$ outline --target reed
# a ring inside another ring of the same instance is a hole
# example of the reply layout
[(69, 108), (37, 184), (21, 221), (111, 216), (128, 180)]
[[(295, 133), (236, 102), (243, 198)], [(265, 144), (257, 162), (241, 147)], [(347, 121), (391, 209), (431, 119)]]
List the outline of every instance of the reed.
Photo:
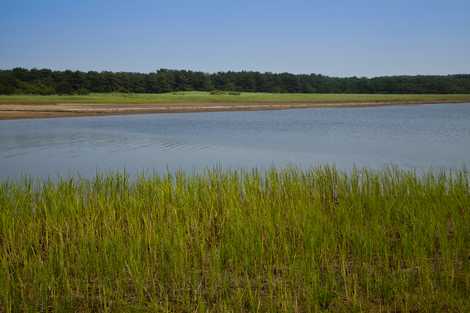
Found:
[(91, 180), (77, 178), (38, 182), (31, 180), (0, 183), (0, 312), (335, 312), (470, 312), (470, 173), (464, 169), (452, 172), (430, 172), (421, 175), (394, 167), (381, 170), (355, 169), (347, 173), (331, 167), (319, 167), (308, 170), (295, 169), (247, 170), (209, 170), (199, 174), (179, 172), (131, 179), (123, 174), (99, 175)]

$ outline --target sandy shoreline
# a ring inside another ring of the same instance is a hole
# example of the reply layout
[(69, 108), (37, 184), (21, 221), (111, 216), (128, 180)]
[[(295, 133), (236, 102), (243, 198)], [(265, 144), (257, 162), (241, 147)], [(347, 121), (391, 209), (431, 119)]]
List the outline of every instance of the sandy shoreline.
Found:
[(201, 112), (234, 111), (278, 110), (289, 109), (343, 107), (365, 107), (399, 105), (413, 105), (443, 103), (465, 103), (462, 101), (448, 100), (450, 101), (399, 101), (377, 102), (267, 102), (255, 102), (243, 104), (237, 103), (185, 103), (131, 104), (84, 104), (70, 103), (48, 104), (0, 104), (0, 120), (34, 118), (72, 117), (87, 116), (121, 115), (128, 114), (161, 113), (178, 113)]

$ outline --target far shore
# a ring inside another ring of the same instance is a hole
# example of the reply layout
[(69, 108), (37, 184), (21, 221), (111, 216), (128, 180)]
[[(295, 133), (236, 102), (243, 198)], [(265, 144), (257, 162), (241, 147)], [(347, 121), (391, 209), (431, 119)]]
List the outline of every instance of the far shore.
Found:
[(203, 92), (179, 92), (181, 93), (155, 94), (95, 94), (83, 96), (0, 96), (0, 120), (32, 118), (71, 117), (155, 113), (177, 113), (200, 112), (275, 110), (314, 108), (336, 108), (411, 105), (446, 103), (470, 103), (470, 95), (420, 95), (416, 94), (406, 95), (354, 94), (281, 94), (255, 93), (243, 93), (239, 96), (221, 95), (214, 96)]
[(283, 110), (290, 109), (325, 108), (351, 108), (404, 105), (419, 105), (443, 103), (464, 103), (469, 101), (462, 101), (450, 100), (448, 101), (430, 101), (384, 102), (352, 102), (330, 103), (297, 103), (293, 102), (283, 103), (249, 103), (245, 104), (235, 103), (199, 103), (193, 104), (177, 103), (163, 104), (165, 103), (151, 104), (81, 104), (73, 103), (43, 104), (39, 105), (35, 104), (0, 104), (0, 120), (17, 119), (43, 118), (66, 117), (97, 116), (138, 114), (157, 113), (179, 113), (202, 112), (239, 111)]

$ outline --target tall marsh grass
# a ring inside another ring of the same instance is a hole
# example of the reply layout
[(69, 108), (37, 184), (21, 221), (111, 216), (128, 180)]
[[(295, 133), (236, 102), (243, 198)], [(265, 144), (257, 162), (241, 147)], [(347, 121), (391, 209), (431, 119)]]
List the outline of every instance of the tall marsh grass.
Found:
[(309, 170), (292, 169), (261, 171), (213, 170), (200, 174), (165, 174), (131, 180), (125, 175), (101, 175), (92, 180), (71, 179), (37, 184), (31, 181), (0, 183), (0, 312), (355, 312), (470, 312), (470, 174), (465, 170), (417, 175), (412, 172), (391, 168), (375, 171), (365, 169), (344, 173), (328, 166)]

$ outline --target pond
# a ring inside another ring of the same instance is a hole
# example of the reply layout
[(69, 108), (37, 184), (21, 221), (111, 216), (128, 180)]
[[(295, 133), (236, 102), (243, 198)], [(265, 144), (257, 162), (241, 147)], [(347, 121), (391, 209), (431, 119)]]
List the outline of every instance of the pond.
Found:
[(415, 106), (395, 106), (358, 108), (300, 109), (272, 111), (190, 113), (127, 115), (114, 116), (15, 120), (0, 121), (0, 179), (18, 179), (25, 175), (42, 178), (75, 175), (92, 178), (97, 172), (125, 171), (131, 175), (181, 169), (192, 171), (216, 166), (224, 168), (261, 168), (295, 166), (302, 168), (325, 164), (334, 165), (341, 169), (349, 170), (354, 166), (380, 168), (391, 164), (411, 169), (424, 170), (431, 168), (461, 168), (470, 164), (470, 104), (430, 104)]

